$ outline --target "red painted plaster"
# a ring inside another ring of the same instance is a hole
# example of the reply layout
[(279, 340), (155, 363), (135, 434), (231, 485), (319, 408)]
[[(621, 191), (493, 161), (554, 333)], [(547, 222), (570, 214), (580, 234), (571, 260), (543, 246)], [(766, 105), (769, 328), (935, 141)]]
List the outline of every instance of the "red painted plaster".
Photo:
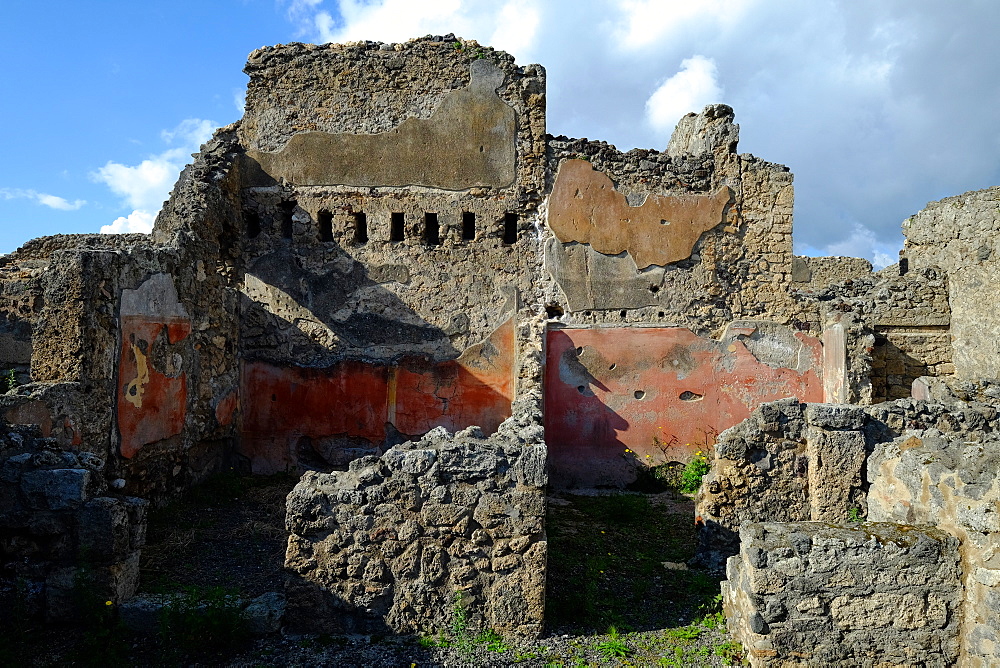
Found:
[[(131, 458), (141, 447), (180, 434), (183, 427), (186, 413), (187, 392), (186, 375), (181, 373), (175, 377), (164, 375), (161, 370), (155, 368), (153, 350), (158, 345), (174, 344), (184, 339), (190, 331), (190, 321), (180, 318), (157, 319), (144, 316), (123, 316), (122, 321), (122, 343), (118, 377), (118, 422), (121, 439), (120, 450), (124, 457)], [(144, 365), (149, 378), (142, 378), (140, 372)], [(160, 337), (165, 328), (166, 336)]]
[(220, 426), (227, 426), (232, 424), (235, 412), (239, 404), (238, 397), (238, 393), (234, 390), (225, 396), (217, 405), (215, 411), (216, 420)]
[(545, 429), (554, 482), (565, 486), (622, 485), (634, 479), (636, 461), (653, 465), (671, 461), (688, 461), (696, 451), (710, 448), (714, 435), (746, 418), (760, 403), (794, 396), (803, 401), (822, 401), (822, 346), (817, 339), (798, 333), (794, 336), (805, 346), (808, 368), (801, 372), (787, 368), (774, 368), (757, 360), (740, 340), (726, 343), (699, 337), (684, 328), (599, 328), (549, 330), (547, 334), (545, 389)]
[(453, 431), (476, 424), (490, 434), (511, 412), (514, 342), (513, 322), (509, 321), (499, 327), (486, 343), (472, 348), (456, 360), (434, 363), (408, 357), (391, 366), (349, 360), (326, 368), (281, 367), (264, 362), (244, 362), (241, 385), (242, 421), (241, 453), (249, 458), (253, 472), (266, 473), (294, 469), (297, 465), (296, 447), (303, 436), (315, 441), (331, 437), (361, 439), (377, 447), (385, 442), (388, 423), (404, 434), (419, 435), (439, 425)]

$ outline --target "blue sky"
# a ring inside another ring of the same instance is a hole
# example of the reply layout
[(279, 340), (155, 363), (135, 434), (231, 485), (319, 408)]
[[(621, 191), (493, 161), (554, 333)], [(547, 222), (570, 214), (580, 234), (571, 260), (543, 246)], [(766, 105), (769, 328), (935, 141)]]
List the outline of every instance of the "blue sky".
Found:
[(451, 32), (511, 51), (521, 63), (541, 62), (548, 70), (549, 132), (606, 140), (625, 150), (635, 146), (663, 148), (678, 116), (715, 101), (733, 105), (741, 128), (740, 150), (789, 166), (796, 175), (795, 243), (799, 252), (860, 255), (884, 264), (893, 260), (901, 242), (899, 223), (931, 200), (1000, 183), (1000, 1), (980, 0), (946, 3), (929, 0), (809, 0), (412, 0), (216, 0), (156, 2), (34, 2), (6, 0), (0, 24), (7, 51), (1, 78), (0, 130), (5, 160), (0, 161), (0, 253), (11, 251), (29, 238), (47, 234), (147, 228), (182, 166), (212, 128), (237, 120), (246, 77), (241, 70), (248, 53), (259, 46), (294, 41), (404, 40), (410, 37)]

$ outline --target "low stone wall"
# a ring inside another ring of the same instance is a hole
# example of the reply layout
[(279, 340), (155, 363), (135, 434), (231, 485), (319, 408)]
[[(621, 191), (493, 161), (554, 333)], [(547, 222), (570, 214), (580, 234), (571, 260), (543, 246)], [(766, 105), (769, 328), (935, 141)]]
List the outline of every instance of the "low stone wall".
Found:
[(868, 523), (848, 527), (819, 522), (749, 524), (740, 529), (741, 553), (729, 560), (723, 592), (728, 625), (736, 640), (745, 646), (752, 666), (952, 666), (958, 657), (961, 591), (958, 540), (939, 529)]
[(710, 569), (721, 570), (726, 558), (739, 552), (738, 529), (743, 522), (784, 521), (815, 521), (844, 522), (852, 516), (866, 516), (868, 500), (868, 458), (879, 443), (888, 443), (905, 431), (935, 428), (951, 435), (990, 434), (998, 431), (998, 411), (987, 391), (997, 393), (996, 387), (955, 389), (965, 396), (982, 400), (961, 401), (941, 381), (933, 385), (940, 402), (905, 399), (868, 406), (832, 404), (801, 404), (795, 400), (784, 400), (762, 405), (748, 419), (719, 435), (711, 471), (705, 476), (696, 503), (697, 521), (700, 525), (697, 562)]
[(800, 290), (812, 292), (818, 291), (846, 280), (855, 280), (869, 277), (872, 273), (872, 265), (868, 260), (861, 258), (838, 256), (820, 257), (792, 256), (792, 278), (793, 287)]
[(879, 521), (932, 524), (960, 539), (965, 588), (963, 608), (962, 666), (994, 666), (1000, 664), (1000, 513), (1000, 481), (996, 478), (1000, 465), (1000, 437), (980, 432), (947, 435), (936, 429), (909, 433), (879, 447), (869, 461), (869, 517)]
[(133, 595), (138, 584), (140, 550), (145, 540), (147, 501), (113, 494), (104, 479), (105, 462), (95, 455), (58, 449), (53, 440), (38, 438), (37, 427), (3, 427), (0, 431), (0, 552), (3, 556), (0, 589), (0, 620), (10, 615), (44, 616), (51, 621), (70, 620), (88, 600), (120, 603)]
[(787, 522), (809, 520), (846, 521), (850, 512), (864, 509), (863, 470), (866, 454), (866, 437), (863, 431), (867, 418), (862, 408), (846, 405), (806, 404), (790, 399), (762, 405), (745, 421), (721, 434), (715, 445), (715, 458), (710, 472), (704, 479), (696, 503), (697, 521), (700, 527), (697, 561), (712, 570), (721, 570), (726, 558), (739, 550), (738, 529), (742, 522), (767, 520)]
[(491, 629), (501, 634), (534, 637), (542, 631), (547, 543), (544, 534), (546, 450), (537, 409), (524, 410), (524, 401), (489, 439), (475, 426), (452, 435), (437, 427), (420, 440), (396, 446), (380, 457), (368, 456), (351, 462), (348, 472), (307, 473), (288, 497), (286, 522), (290, 535), (285, 565), (293, 574), (287, 586), (289, 624), (318, 632), (429, 632), (448, 629), (462, 616), (470, 629)]

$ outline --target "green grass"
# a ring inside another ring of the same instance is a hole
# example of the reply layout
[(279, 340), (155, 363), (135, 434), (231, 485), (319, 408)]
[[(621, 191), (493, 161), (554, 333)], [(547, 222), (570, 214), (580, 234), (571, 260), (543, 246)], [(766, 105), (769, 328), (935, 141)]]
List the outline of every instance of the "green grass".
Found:
[[(667, 513), (665, 506), (653, 505), (645, 495), (619, 494), (606, 496), (566, 496), (569, 505), (550, 504), (547, 520), (548, 548), (547, 622), (550, 628), (570, 632), (589, 633), (612, 625), (621, 630), (657, 629), (686, 624), (696, 619), (698, 607), (719, 593), (718, 582), (699, 571), (667, 571), (662, 562), (685, 562), (693, 556), (695, 541), (693, 513)], [(672, 501), (683, 509), (691, 501), (678, 494)]]

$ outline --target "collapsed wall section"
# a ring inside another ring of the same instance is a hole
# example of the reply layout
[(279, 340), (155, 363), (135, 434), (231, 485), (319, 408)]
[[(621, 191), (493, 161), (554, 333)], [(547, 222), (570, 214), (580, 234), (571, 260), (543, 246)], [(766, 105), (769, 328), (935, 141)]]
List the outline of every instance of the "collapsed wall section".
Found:
[(915, 268), (900, 274), (902, 265), (894, 265), (867, 277), (850, 279), (817, 291), (805, 291), (806, 298), (814, 300), (829, 321), (836, 320), (841, 323), (851, 343), (846, 362), (847, 378), (855, 396), (865, 404), (910, 397), (912, 383), (922, 376), (949, 377), (954, 373), (951, 316), (947, 275), (943, 270), (933, 267)]
[(0, 596), (5, 603), (0, 610), (0, 621), (14, 623), (13, 616), (43, 617), (51, 621), (72, 621), (83, 607), (123, 602), (134, 594), (139, 581), (139, 552), (145, 541), (147, 500), (125, 496), (109, 485), (105, 477), (106, 461), (91, 453), (64, 450), (52, 439), (40, 438), (38, 427), (11, 426), (0, 421), (0, 553), (5, 556), (0, 573)]
[(889, 442), (905, 431), (934, 428), (956, 435), (971, 433), (995, 433), (999, 426), (996, 407), (983, 402), (959, 402), (937, 403), (905, 399), (868, 406), (802, 404), (790, 399), (762, 405), (748, 419), (719, 435), (710, 471), (704, 478), (695, 504), (699, 530), (696, 560), (708, 568), (721, 570), (725, 559), (739, 552), (738, 528), (745, 522), (844, 521), (868, 514), (870, 457), (879, 444)]
[(545, 583), (546, 538), (544, 534), (546, 454), (536, 397), (529, 396), (517, 404), (514, 416), (503, 423), (494, 435), (487, 438), (475, 427), (452, 434), (435, 427), (420, 440), (395, 446), (380, 457), (368, 456), (352, 461), (347, 471), (328, 473), (307, 472), (288, 498), (286, 523), (290, 534), (285, 564), (293, 574), (287, 588), (289, 622), (322, 633), (367, 632), (428, 633), (452, 629), (461, 613), (472, 631), (489, 629), (508, 636), (538, 636), (542, 629)]

